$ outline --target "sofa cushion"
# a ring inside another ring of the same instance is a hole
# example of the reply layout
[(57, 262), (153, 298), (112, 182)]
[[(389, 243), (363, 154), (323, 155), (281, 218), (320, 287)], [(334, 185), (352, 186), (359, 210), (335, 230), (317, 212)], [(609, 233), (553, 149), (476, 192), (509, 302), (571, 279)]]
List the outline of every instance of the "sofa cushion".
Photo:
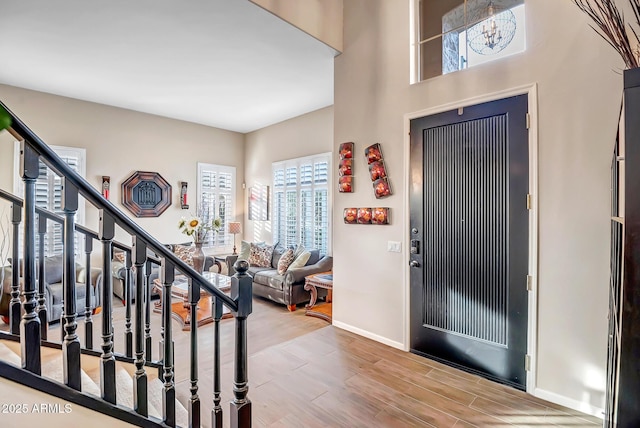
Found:
[(299, 255), (293, 261), (288, 268), (289, 269), (294, 269), (304, 267), (307, 262), (312, 254), (310, 252), (305, 250)]
[(238, 257), (238, 259), (243, 259), (248, 261), (250, 256), (250, 247), (251, 249), (250, 242), (244, 241), (241, 241), (240, 251)]
[(286, 251), (287, 249), (283, 246), (281, 244), (277, 243), (274, 247), (272, 256), (271, 265), (272, 268), (277, 269), (279, 261), (282, 256)]
[(264, 269), (256, 273), (253, 277), (253, 282), (279, 290), (283, 290), (284, 276), (279, 274), (278, 274), (277, 270), (273, 269)]
[(291, 249), (287, 249), (285, 252), (279, 259), (277, 267), (278, 274), (283, 275), (284, 275), (287, 270), (291, 264), (294, 260), (294, 251)]
[[(52, 256), (50, 257), (45, 257), (45, 280), (47, 284), (57, 283), (62, 281), (63, 271), (63, 263), (62, 256)], [(37, 265), (35, 269), (38, 269)]]
[(252, 277), (255, 277), (256, 274), (262, 271), (269, 270), (273, 269), (269, 267), (262, 267), (254, 266), (250, 266), (248, 269), (247, 273)]
[(248, 261), (250, 265), (262, 267), (271, 267), (271, 262), (273, 250), (273, 246), (265, 245), (266, 246), (261, 246), (251, 243), (251, 253)]
[(320, 255), (319, 250), (313, 249), (307, 251), (311, 252), (310, 253), (310, 256), (305, 265), (306, 266), (313, 265), (317, 263), (320, 259)]
[(193, 253), (195, 249), (195, 246), (187, 246), (179, 244), (176, 244), (173, 249), (174, 254), (181, 260), (190, 266), (193, 266)]
[[(51, 294), (52, 304), (57, 305), (62, 304), (63, 300), (63, 283), (56, 283), (54, 284), (49, 284), (48, 288)], [(86, 299), (85, 298), (86, 285), (81, 283), (76, 283), (76, 299), (77, 301)], [(90, 286), (90, 295), (92, 302), (93, 300), (94, 288)], [(82, 308), (76, 308), (77, 311), (82, 311), (80, 310), (84, 308), (84, 304)]]
[(126, 259), (126, 256), (124, 251), (118, 250), (114, 250), (113, 259), (115, 261), (120, 263), (124, 263)]

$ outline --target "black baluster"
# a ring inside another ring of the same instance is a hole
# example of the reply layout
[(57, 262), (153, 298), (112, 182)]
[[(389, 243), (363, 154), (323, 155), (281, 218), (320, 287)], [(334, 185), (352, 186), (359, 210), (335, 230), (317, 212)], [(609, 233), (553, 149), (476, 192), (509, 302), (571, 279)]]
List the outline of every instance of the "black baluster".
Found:
[(136, 369), (133, 377), (134, 381), (134, 409), (139, 415), (148, 416), (147, 393), (147, 376), (144, 367), (144, 348), (145, 344), (143, 335), (144, 323), (144, 309), (143, 305), (144, 301), (145, 289), (144, 264), (146, 260), (146, 244), (136, 236), (132, 236), (133, 243), (132, 248), (133, 261), (136, 271), (136, 279), (135, 326), (135, 358), (134, 362)]
[[(164, 313), (162, 313), (161, 318), (160, 332), (159, 347), (159, 357), (158, 361), (163, 363), (164, 359), (164, 349), (165, 339), (164, 341), (165, 333), (165, 324)], [(163, 283), (163, 288), (160, 295), (161, 300), (160, 301), (161, 307), (161, 311), (163, 311), (163, 300), (162, 300), (164, 293), (164, 283)], [(162, 276), (162, 266), (160, 269)], [(160, 277), (161, 282), (163, 277)]]
[(200, 296), (200, 287), (199, 283), (193, 280), (190, 276), (188, 280), (189, 288), (190, 316), (190, 389), (191, 394), (188, 405), (189, 423), (189, 427), (200, 427), (200, 400), (198, 394), (198, 361), (197, 330), (198, 325), (197, 318), (197, 307)]
[(249, 266), (247, 261), (243, 260), (238, 260), (234, 266), (236, 273), (231, 280), (231, 287), (230, 296), (237, 304), (238, 308), (237, 312), (232, 312), (236, 320), (236, 325), (234, 381), (234, 399), (230, 406), (231, 408), (231, 427), (235, 428), (240, 427), (250, 427), (252, 418), (251, 401), (247, 398), (248, 392), (248, 368), (247, 363), (248, 359), (247, 340), (247, 317), (252, 313), (252, 278), (246, 273)]
[(148, 258), (145, 264), (145, 285), (146, 283), (145, 292), (145, 358), (147, 362), (152, 362), (152, 342), (150, 322), (151, 322), (151, 289), (153, 285), (150, 280), (152, 262)]
[(45, 293), (46, 276), (45, 271), (45, 237), (47, 225), (47, 220), (45, 216), (39, 214), (38, 219), (39, 250), (38, 277), (38, 316), (40, 320), (41, 332), (41, 340), (47, 340), (48, 330), (48, 315), (46, 306)]
[[(23, 286), (24, 298), (24, 312), (20, 325), (21, 345), (22, 367), (36, 374), (41, 375), (41, 360), (40, 345), (41, 335), (40, 320), (36, 312), (37, 303), (36, 296), (35, 253), (35, 183), (39, 173), (39, 155), (28, 145), (23, 141), (21, 145), (21, 160), (20, 171), (25, 187), (24, 210), (25, 214), (24, 229), (24, 246), (23, 250), (24, 258)], [(19, 270), (19, 263), (14, 263), (14, 271)]]
[(132, 254), (128, 249), (125, 253), (125, 274), (124, 283), (125, 309), (125, 329), (124, 333), (125, 339), (125, 355), (131, 359), (133, 356), (133, 340), (132, 323), (131, 318), (133, 293), (132, 290)]
[(211, 424), (212, 428), (223, 428), (223, 411), (220, 404), (221, 400), (221, 396), (220, 349), (220, 323), (223, 313), (223, 303), (216, 297), (212, 295), (212, 313), (214, 321), (214, 347), (213, 382), (213, 407), (211, 417)]
[(175, 393), (173, 348), (171, 314), (171, 290), (172, 284), (175, 278), (175, 272), (174, 265), (163, 257), (161, 264), (160, 273), (163, 286), (162, 293), (162, 316), (164, 328), (163, 341), (163, 348), (162, 353), (163, 357), (163, 378), (164, 382), (163, 397), (163, 416), (165, 424), (169, 426), (174, 427), (176, 423), (175, 414), (175, 402), (176, 398)]
[(64, 327), (65, 335), (62, 347), (63, 353), (63, 377), (66, 385), (77, 390), (81, 390), (81, 379), (80, 356), (81, 345), (77, 333), (77, 324), (75, 255), (75, 217), (78, 207), (78, 189), (67, 179), (63, 177), (62, 202), (62, 207), (64, 214), (63, 239), (64, 243), (63, 250), (63, 289)]
[(92, 277), (91, 272), (91, 255), (93, 248), (93, 237), (85, 233), (85, 262), (86, 266), (85, 285), (85, 347), (88, 349), (93, 349), (93, 326), (91, 302), (91, 292), (92, 286), (91, 281)]
[(115, 233), (115, 223), (113, 218), (103, 210), (100, 210), (100, 226), (99, 238), (102, 242), (103, 246), (102, 262), (103, 280), (102, 299), (103, 303), (102, 318), (102, 349), (100, 371), (100, 379), (101, 397), (109, 403), (116, 404), (116, 363), (113, 351), (114, 347), (112, 321), (112, 299), (113, 281), (111, 273), (112, 243)]
[(13, 227), (12, 246), (12, 275), (11, 298), (9, 305), (10, 331), (15, 335), (20, 335), (21, 308), (20, 291), (20, 274), (19, 239), (21, 216), (22, 214), (20, 205), (12, 204), (12, 223)]

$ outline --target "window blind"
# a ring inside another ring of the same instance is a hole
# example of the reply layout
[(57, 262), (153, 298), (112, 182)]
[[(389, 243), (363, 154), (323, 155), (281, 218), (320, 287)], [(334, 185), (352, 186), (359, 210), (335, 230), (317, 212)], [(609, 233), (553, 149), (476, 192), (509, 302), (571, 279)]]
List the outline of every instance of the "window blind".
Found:
[(330, 250), (329, 187), (329, 177), (330, 157), (329, 153), (314, 156), (277, 162), (272, 165), (273, 173), (273, 240), (285, 246), (293, 246), (300, 243), (307, 248), (318, 248), (322, 254), (328, 254)]
[(233, 236), (228, 233), (228, 223), (234, 220), (235, 194), (235, 186), (236, 174), (235, 167), (223, 166), (221, 165), (198, 163), (198, 215), (202, 218), (203, 222), (210, 224), (215, 218), (220, 218), (221, 222), (221, 228), (217, 234), (211, 233), (208, 234), (203, 246), (215, 248), (221, 252), (230, 251), (233, 244)]

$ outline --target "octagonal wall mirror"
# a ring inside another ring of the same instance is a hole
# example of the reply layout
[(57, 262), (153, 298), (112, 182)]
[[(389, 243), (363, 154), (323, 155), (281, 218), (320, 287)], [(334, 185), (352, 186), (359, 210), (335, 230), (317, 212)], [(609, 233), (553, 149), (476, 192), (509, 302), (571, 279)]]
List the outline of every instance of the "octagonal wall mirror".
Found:
[(136, 171), (122, 183), (122, 204), (126, 207), (137, 217), (157, 217), (165, 211), (171, 204), (171, 186), (159, 173), (155, 172)]

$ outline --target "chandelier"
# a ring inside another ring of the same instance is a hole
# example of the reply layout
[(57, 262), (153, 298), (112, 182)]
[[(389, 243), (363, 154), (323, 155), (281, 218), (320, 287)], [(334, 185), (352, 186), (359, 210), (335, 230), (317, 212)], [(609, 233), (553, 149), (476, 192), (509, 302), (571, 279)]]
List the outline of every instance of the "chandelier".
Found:
[(483, 55), (491, 55), (496, 54), (501, 51), (509, 45), (513, 39), (516, 29), (516, 18), (512, 11), (508, 9), (501, 9), (494, 5), (493, 1), (490, 1), (486, 7), (478, 9), (474, 15), (470, 17), (469, 21), (476, 24), (467, 29), (467, 41), (470, 48), (477, 53)]

